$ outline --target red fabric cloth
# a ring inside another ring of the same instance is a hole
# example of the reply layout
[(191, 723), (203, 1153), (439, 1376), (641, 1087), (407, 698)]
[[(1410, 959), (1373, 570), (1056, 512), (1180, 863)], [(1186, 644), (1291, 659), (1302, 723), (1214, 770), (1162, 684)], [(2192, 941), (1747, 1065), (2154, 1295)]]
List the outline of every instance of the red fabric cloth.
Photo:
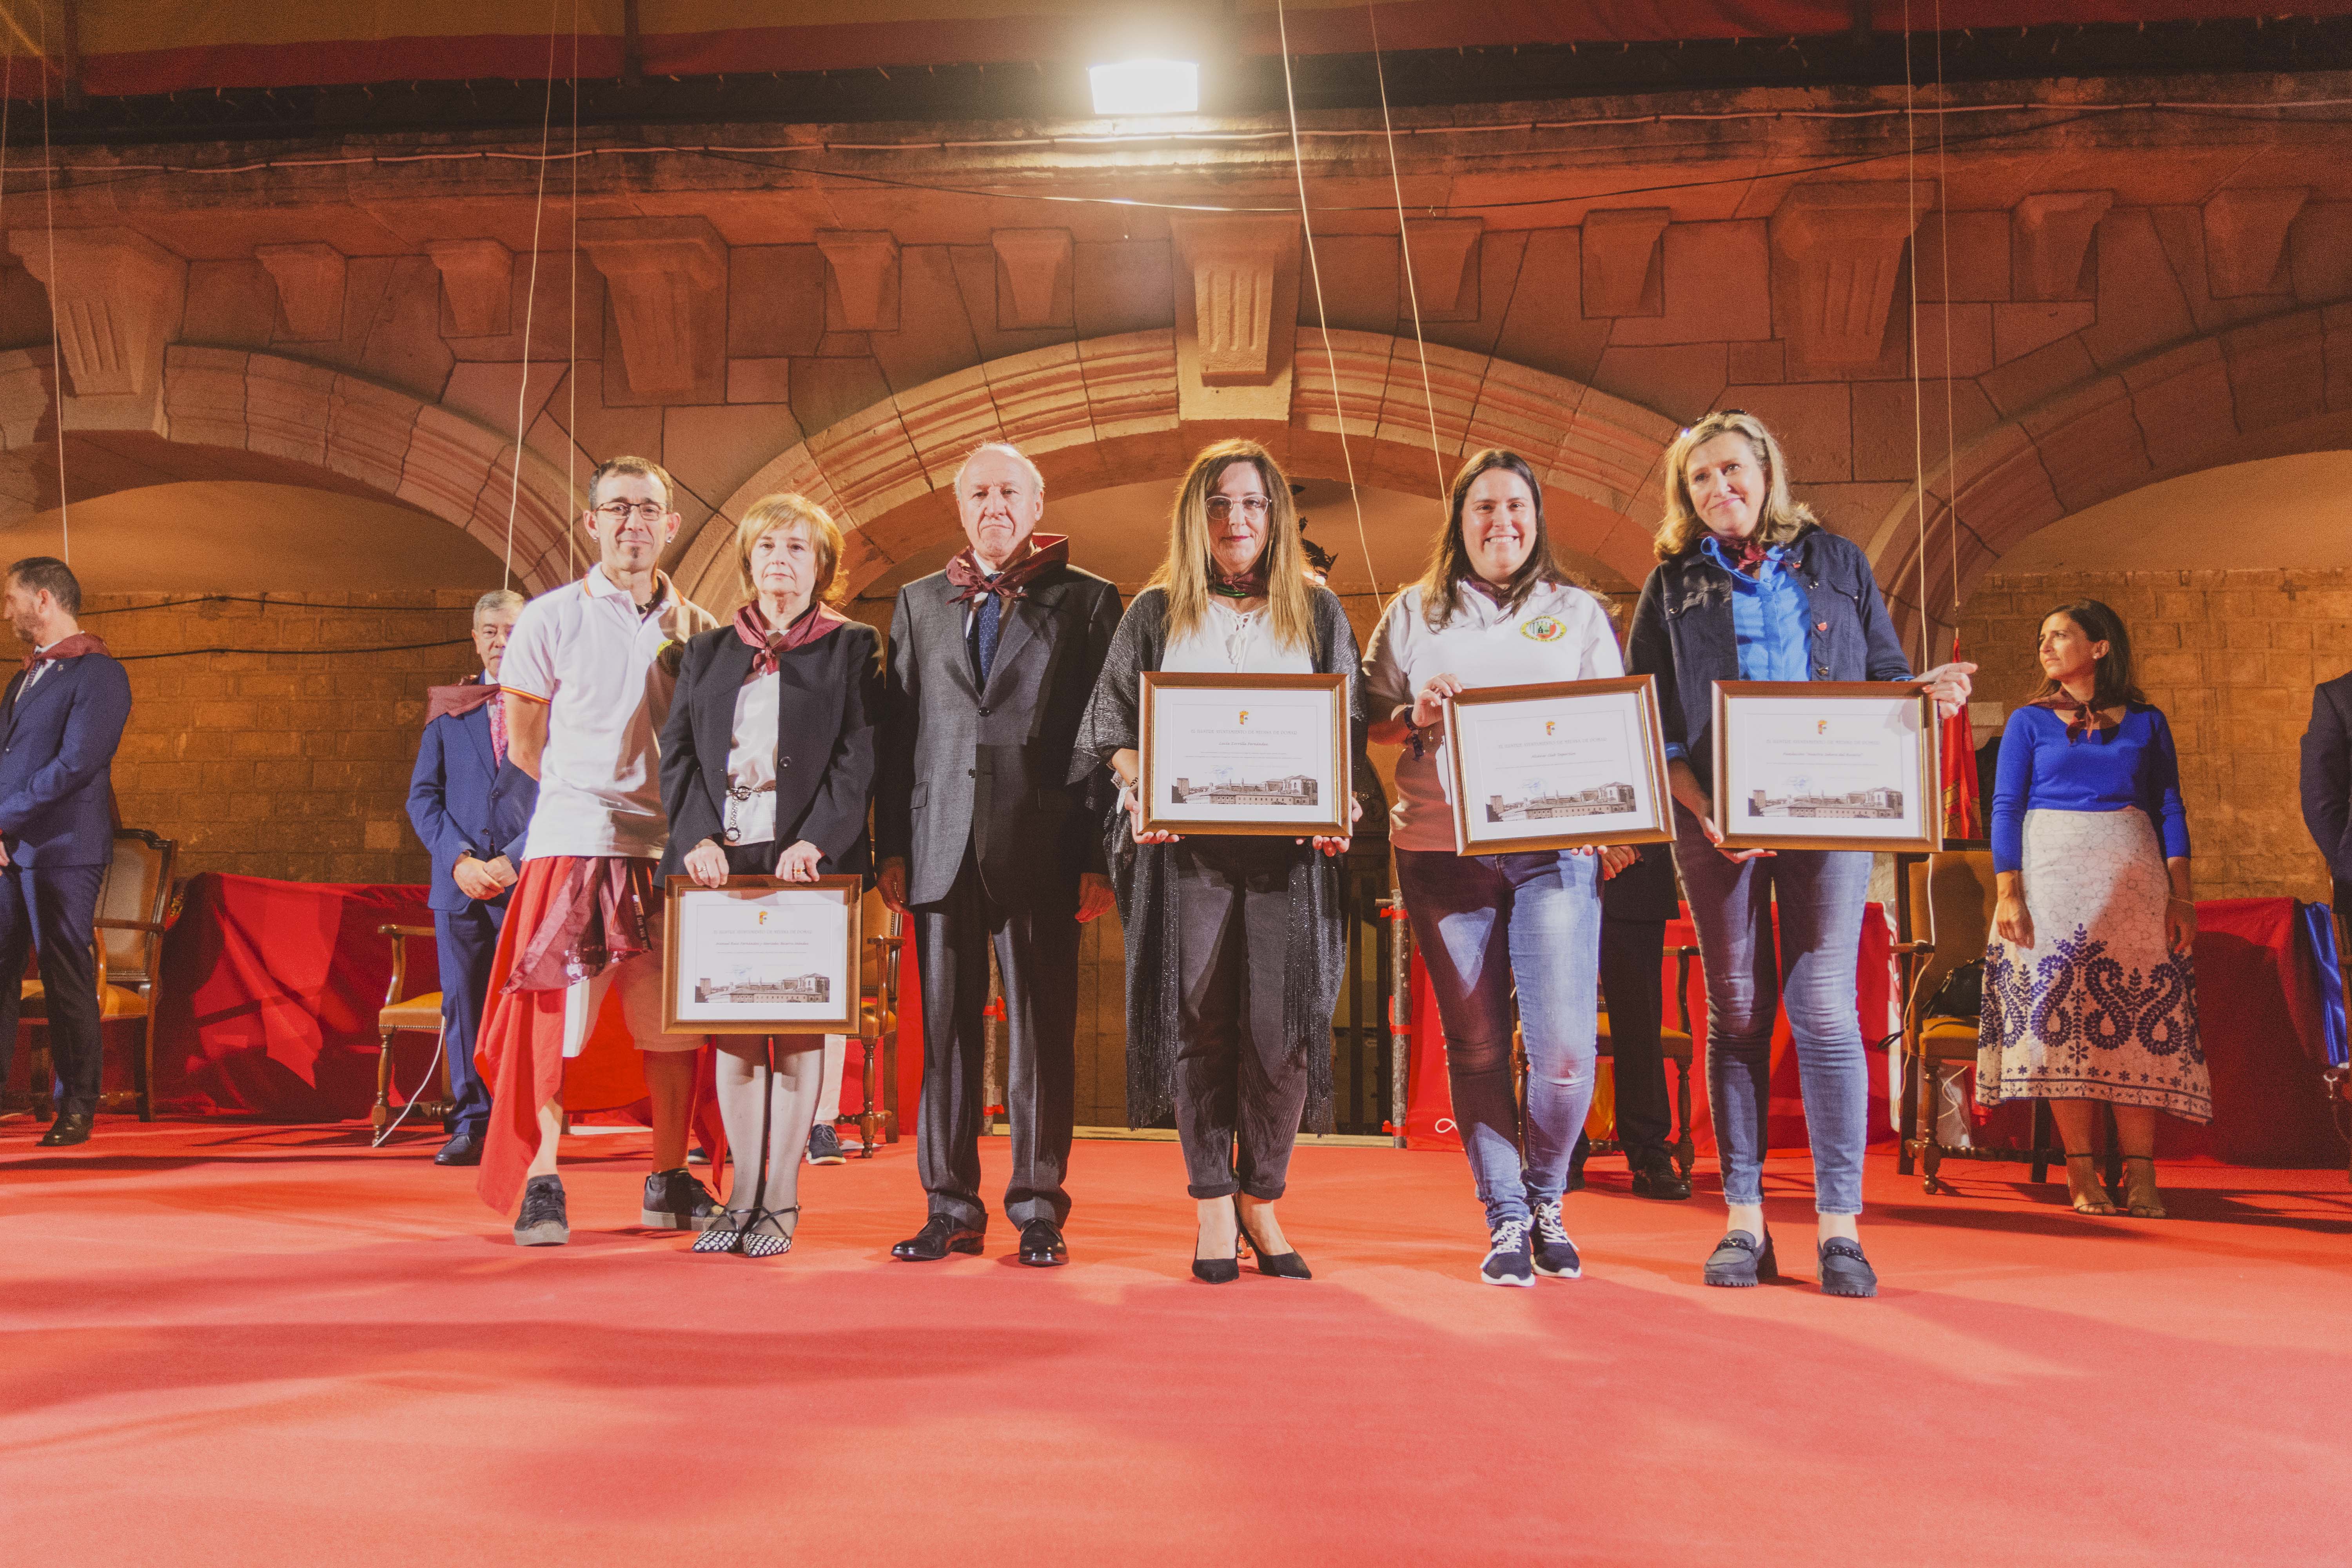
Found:
[[(550, 868), (523, 950), (493, 983), (491, 994), (565, 990), (578, 980), (594, 977), (608, 967), (651, 950), (650, 912), (658, 895), (654, 886), (655, 861), (631, 857), (552, 857), (530, 863)], [(511, 930), (520, 897), (513, 900), (505, 930)]]
[[(1948, 839), (1979, 839), (1987, 837), (1988, 825), (1980, 805), (1973, 732), (1967, 704), (1963, 704), (1942, 722), (1940, 747), (1940, 779), (1945, 837)], [(1952, 647), (1952, 661), (1960, 661), (1960, 643), (1956, 630)]]
[[(493, 702), (501, 693), (502, 687), (482, 681), (478, 675), (457, 683), (428, 687), (425, 723), (446, 715), (462, 716)], [(499, 725), (493, 718), (494, 731)]]

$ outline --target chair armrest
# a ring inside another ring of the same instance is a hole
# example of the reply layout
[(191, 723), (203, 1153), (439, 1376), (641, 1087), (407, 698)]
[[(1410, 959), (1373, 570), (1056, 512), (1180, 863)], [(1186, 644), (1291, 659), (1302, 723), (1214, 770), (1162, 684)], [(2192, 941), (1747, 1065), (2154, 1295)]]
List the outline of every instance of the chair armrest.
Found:
[(404, 1000), (407, 961), (407, 941), (412, 938), (432, 938), (436, 934), (433, 929), (385, 923), (378, 928), (378, 933), (390, 938), (393, 952), (392, 971), (383, 1004), (387, 1008)]
[(397, 938), (411, 938), (430, 939), (437, 934), (433, 927), (424, 927), (386, 924), (378, 928), (378, 934)]
[(164, 928), (161, 922), (153, 921), (100, 918), (93, 921), (94, 928), (109, 930), (129, 930), (143, 931), (160, 935), (163, 933)]

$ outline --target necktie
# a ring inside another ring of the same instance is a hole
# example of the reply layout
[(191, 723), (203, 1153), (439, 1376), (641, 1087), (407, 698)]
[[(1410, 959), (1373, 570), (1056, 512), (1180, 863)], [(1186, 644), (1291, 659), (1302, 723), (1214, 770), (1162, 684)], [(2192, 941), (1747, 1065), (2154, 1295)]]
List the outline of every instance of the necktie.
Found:
[(507, 727), (503, 710), (502, 696), (493, 697), (486, 706), (488, 713), (494, 755), (494, 764), (502, 766), (507, 750)]
[(981, 683), (984, 687), (988, 679), (999, 637), (1002, 595), (994, 593), (983, 595), (977, 607), (975, 635), (978, 672)]

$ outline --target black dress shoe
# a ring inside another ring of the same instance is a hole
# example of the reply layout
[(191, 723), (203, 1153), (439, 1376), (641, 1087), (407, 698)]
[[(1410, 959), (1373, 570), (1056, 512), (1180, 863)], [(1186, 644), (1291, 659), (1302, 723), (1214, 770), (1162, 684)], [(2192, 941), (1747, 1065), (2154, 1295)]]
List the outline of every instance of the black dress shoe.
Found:
[(935, 1215), (929, 1218), (916, 1237), (893, 1246), (893, 1258), (909, 1261), (938, 1261), (953, 1253), (977, 1255), (982, 1251), (983, 1231), (962, 1226), (948, 1216)]
[(1306, 1280), (1313, 1279), (1300, 1254), (1295, 1250), (1279, 1254), (1268, 1254), (1250, 1232), (1236, 1198), (1234, 1203), (1238, 1238), (1256, 1258), (1258, 1271), (1263, 1275), (1276, 1278)]
[(1633, 1173), (1630, 1190), (1634, 1195), (1663, 1200), (1677, 1201), (1691, 1198), (1692, 1184), (1676, 1171), (1669, 1157), (1660, 1156), (1638, 1168)]
[(433, 1163), (438, 1166), (477, 1166), (481, 1163), (483, 1152), (483, 1139), (471, 1131), (460, 1131), (451, 1137), (435, 1155)]
[(1779, 1278), (1773, 1245), (1769, 1231), (1760, 1242), (1751, 1234), (1742, 1229), (1727, 1232), (1705, 1263), (1703, 1276), (1705, 1285), (1735, 1288), (1753, 1287)]
[(64, 1112), (58, 1115), (47, 1131), (38, 1141), (37, 1146), (46, 1148), (76, 1145), (88, 1142), (92, 1133), (93, 1115), (89, 1112)]
[(1019, 1259), (1022, 1264), (1032, 1267), (1045, 1268), (1060, 1266), (1067, 1261), (1066, 1245), (1059, 1229), (1050, 1221), (1040, 1220), (1028, 1223), (1021, 1229)]
[(1877, 1278), (1858, 1243), (1843, 1238), (1833, 1238), (1818, 1245), (1819, 1285), (1824, 1293), (1837, 1296), (1868, 1298), (1877, 1295)]

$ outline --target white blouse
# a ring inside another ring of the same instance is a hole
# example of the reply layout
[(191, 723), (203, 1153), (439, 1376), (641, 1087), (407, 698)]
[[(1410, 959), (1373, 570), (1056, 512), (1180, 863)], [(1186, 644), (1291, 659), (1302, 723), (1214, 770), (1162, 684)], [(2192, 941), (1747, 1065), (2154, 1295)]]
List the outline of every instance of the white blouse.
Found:
[[(1423, 615), (1417, 584), (1397, 595), (1375, 631), (1364, 666), (1369, 715), (1377, 721), (1412, 703), (1421, 688), (1438, 674), (1451, 674), (1470, 688), (1620, 678), (1624, 673), (1622, 657), (1604, 608), (1591, 594), (1567, 584), (1542, 584), (1515, 611), (1507, 611), (1474, 588), (1459, 590), (1456, 613), (1444, 628), (1432, 631)], [(1441, 731), (1425, 734), (1423, 754), (1416, 759), (1409, 743), (1398, 762), (1391, 840), (1393, 848), (1448, 852), (1456, 848)]]
[(1202, 622), (1182, 638), (1171, 637), (1165, 646), (1160, 668), (1165, 672), (1231, 674), (1313, 674), (1312, 647), (1285, 647), (1274, 641), (1266, 606), (1244, 613), (1234, 610), (1228, 602), (1213, 596)]
[(780, 678), (772, 671), (744, 682), (736, 696), (729, 763), (729, 784), (738, 790), (757, 791), (740, 799), (730, 797), (726, 803), (725, 825), (736, 830), (731, 843), (749, 845), (772, 842), (776, 835), (775, 763), (778, 746)]

